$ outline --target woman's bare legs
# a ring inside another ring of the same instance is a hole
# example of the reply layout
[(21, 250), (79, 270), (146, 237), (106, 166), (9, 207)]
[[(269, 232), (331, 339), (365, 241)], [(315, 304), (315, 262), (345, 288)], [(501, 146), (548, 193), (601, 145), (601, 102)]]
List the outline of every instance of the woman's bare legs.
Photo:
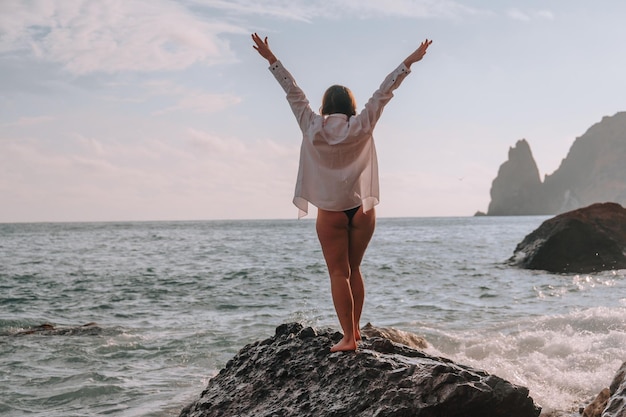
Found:
[(372, 208), (367, 213), (363, 213), (361, 208), (354, 216), (349, 232), (349, 248), (350, 282), (354, 303), (354, 328), (355, 338), (357, 341), (361, 340), (360, 331), (360, 320), (364, 302), (365, 292), (363, 279), (361, 273), (360, 267), (363, 257), (374, 231), (376, 218), (374, 208)]
[(316, 226), (318, 236), (329, 272), (331, 283), (331, 294), (338, 318), (344, 334), (343, 339), (331, 348), (331, 352), (355, 350), (357, 346), (356, 343), (360, 338), (359, 322), (364, 300), (364, 288), (363, 281), (360, 271), (360, 264), (375, 227), (375, 214), (373, 209), (366, 214), (359, 208), (350, 225), (346, 215), (342, 212), (335, 212), (318, 209), (318, 214)]
[(342, 212), (334, 212), (318, 209), (316, 227), (323, 254), (329, 271), (332, 297), (336, 312), (344, 334), (342, 340), (331, 348), (331, 351), (356, 350), (356, 341), (354, 337), (354, 320), (353, 316), (354, 302), (349, 281), (350, 277), (350, 271), (348, 251), (349, 244), (348, 217)]

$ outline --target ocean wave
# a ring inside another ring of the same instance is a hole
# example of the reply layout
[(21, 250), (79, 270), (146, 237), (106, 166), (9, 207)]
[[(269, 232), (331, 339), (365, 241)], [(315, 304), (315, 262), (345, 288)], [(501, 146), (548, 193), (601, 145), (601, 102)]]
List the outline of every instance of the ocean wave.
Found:
[(573, 311), (560, 315), (521, 319), (497, 325), (479, 332), (473, 331), (448, 333), (434, 331), (431, 352), (449, 357), (456, 361), (477, 367), (529, 388), (533, 397), (546, 410), (576, 411), (582, 402), (595, 395), (603, 388), (609, 385), (615, 373), (626, 357), (626, 308), (598, 307)]

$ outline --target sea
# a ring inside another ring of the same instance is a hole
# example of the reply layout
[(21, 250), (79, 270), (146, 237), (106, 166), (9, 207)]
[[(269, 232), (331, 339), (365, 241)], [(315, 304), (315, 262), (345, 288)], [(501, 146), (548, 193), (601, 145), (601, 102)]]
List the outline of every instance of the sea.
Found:
[[(270, 220), (0, 224), (0, 416), (177, 416), (183, 407), (197, 398), (210, 380), (244, 345), (272, 336), (279, 324), (297, 321), (307, 326), (339, 328), (330, 296), (329, 280), (312, 219)], [(485, 370), (527, 388), (546, 415), (557, 410), (578, 415), (578, 408), (609, 384), (626, 357), (626, 270), (584, 274), (522, 270), (507, 263), (518, 243), (548, 218), (539, 216), (509, 217), (380, 218), (361, 268), (367, 285), (362, 324), (396, 328), (423, 336), (429, 345), (425, 352)], [(45, 331), (31, 331), (44, 324), (55, 326)]]

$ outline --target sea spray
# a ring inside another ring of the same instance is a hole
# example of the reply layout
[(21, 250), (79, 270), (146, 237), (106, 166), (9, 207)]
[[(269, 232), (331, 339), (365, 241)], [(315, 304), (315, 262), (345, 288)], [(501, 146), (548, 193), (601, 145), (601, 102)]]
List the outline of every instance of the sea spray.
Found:
[(614, 308), (598, 307), (547, 317), (522, 318), (478, 331), (454, 332), (437, 332), (433, 334), (434, 341), (428, 352), (448, 357), (458, 362), (481, 368), (517, 384), (528, 387), (533, 398), (547, 411), (555, 410), (568, 411), (577, 411), (579, 406), (609, 385), (615, 373), (626, 359), (626, 308), (620, 307)]

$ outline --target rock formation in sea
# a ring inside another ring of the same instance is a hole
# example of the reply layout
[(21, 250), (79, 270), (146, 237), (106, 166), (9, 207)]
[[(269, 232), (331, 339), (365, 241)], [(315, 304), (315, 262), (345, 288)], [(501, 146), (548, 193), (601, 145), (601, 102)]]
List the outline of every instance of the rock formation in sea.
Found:
[(545, 221), (519, 243), (509, 261), (514, 265), (529, 269), (536, 269), (559, 273), (566, 272), (586, 273), (626, 268), (626, 209), (615, 203), (598, 203), (587, 207), (563, 213)]
[(365, 337), (357, 351), (330, 353), (329, 348), (341, 338), (341, 334), (330, 330), (305, 327), (298, 323), (288, 323), (277, 327), (274, 337), (245, 346), (211, 381), (198, 399), (180, 412), (181, 417), (237, 416), (242, 417), (298, 416), (353, 417), (407, 417), (411, 416), (434, 417), (500, 417), (537, 417), (541, 410), (528, 395), (528, 390), (483, 371), (456, 363), (444, 358), (430, 356), (423, 352), (379, 337)]
[(543, 214), (543, 209), (540, 199), (540, 188), (542, 184), (538, 169), (527, 141), (523, 139), (517, 142), (515, 146), (509, 149), (508, 160), (500, 166), (497, 177), (493, 180), (491, 191), (491, 200), (488, 210), (488, 215), (522, 215)]
[(491, 199), (487, 215), (517, 215), (556, 214), (587, 206), (597, 202), (614, 202), (626, 206), (626, 112), (620, 112), (612, 116), (608, 116), (592, 126), (581, 136), (575, 139), (566, 157), (555, 172), (541, 180), (527, 140), (521, 140), (509, 150), (509, 159), (501, 166), (490, 191)]

